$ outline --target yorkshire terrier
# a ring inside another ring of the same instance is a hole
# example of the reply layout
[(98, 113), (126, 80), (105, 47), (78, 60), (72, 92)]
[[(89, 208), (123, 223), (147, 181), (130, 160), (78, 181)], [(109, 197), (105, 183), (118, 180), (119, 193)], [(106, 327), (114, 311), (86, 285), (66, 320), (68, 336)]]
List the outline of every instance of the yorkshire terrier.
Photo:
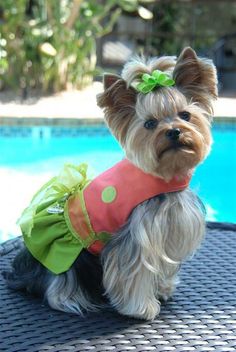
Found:
[(166, 300), (172, 295), (178, 280), (178, 273), (181, 263), (195, 252), (204, 237), (205, 227), (205, 217), (201, 201), (188, 187), (191, 176), (196, 165), (203, 161), (209, 152), (212, 141), (210, 128), (213, 113), (212, 102), (217, 96), (217, 81), (215, 68), (210, 60), (198, 57), (190, 47), (184, 49), (177, 59), (168, 56), (146, 60), (138, 57), (125, 64), (121, 76), (104, 75), (104, 92), (98, 95), (97, 101), (99, 106), (104, 109), (105, 120), (109, 128), (122, 147), (126, 155), (125, 159), (92, 181), (87, 181), (85, 164), (78, 167), (69, 165), (63, 175), (52, 180), (39, 191), (23, 214), (20, 223), (26, 246), (17, 256), (13, 263), (13, 271), (7, 275), (8, 285), (15, 289), (22, 289), (42, 297), (53, 309), (80, 314), (109, 304), (121, 314), (142, 319), (152, 320), (159, 314), (161, 301)]

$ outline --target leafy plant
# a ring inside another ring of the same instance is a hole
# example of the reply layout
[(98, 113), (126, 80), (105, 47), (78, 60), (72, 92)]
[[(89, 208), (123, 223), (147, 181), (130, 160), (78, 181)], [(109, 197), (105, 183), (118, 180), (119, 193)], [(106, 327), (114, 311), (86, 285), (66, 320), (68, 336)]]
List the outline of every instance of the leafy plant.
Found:
[(160, 0), (153, 5), (153, 34), (151, 39), (153, 51), (153, 54), (160, 55), (164, 54), (175, 55), (180, 52), (183, 47), (189, 45), (193, 46), (197, 51), (205, 55), (215, 44), (218, 40), (227, 34), (235, 32), (236, 16), (236, 3), (231, 1), (185, 1), (172, 1)]
[(96, 66), (96, 39), (103, 36), (111, 31), (122, 10), (133, 11), (139, 7), (139, 2), (135, 0), (109, 0), (103, 1), (87, 0), (60, 0), (56, 1), (48, 0), (4, 0), (4, 7), (0, 4), (0, 19), (1, 23), (0, 42), (0, 79), (5, 87), (26, 89), (32, 87), (40, 88), (44, 91), (57, 91), (65, 89), (69, 86), (80, 88), (90, 83), (97, 71)]

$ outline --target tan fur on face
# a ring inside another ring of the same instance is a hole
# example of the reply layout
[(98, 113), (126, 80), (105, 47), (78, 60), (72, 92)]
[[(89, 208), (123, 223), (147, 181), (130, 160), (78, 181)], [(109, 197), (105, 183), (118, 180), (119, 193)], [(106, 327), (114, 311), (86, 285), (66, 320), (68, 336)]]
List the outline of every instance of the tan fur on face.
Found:
[[(146, 172), (156, 175), (168, 180), (177, 175), (181, 177), (187, 174), (200, 162), (204, 159), (210, 150), (211, 142), (210, 125), (209, 121), (212, 113), (211, 100), (217, 96), (217, 82), (215, 68), (209, 60), (199, 59), (191, 48), (186, 48), (181, 54), (176, 63), (173, 57), (165, 57), (146, 60), (137, 58), (127, 63), (122, 71), (122, 78), (114, 76), (107, 80), (105, 92), (98, 96), (98, 104), (105, 109), (105, 118), (112, 132), (121, 144), (129, 160)], [(143, 73), (150, 73), (156, 69), (162, 70), (175, 78), (176, 83), (174, 87), (158, 88), (147, 94), (139, 93), (133, 88), (140, 80)], [(166, 131), (177, 127), (181, 132), (179, 139), (180, 148), (173, 148), (173, 143), (166, 137)], [(157, 119), (158, 125), (154, 130), (148, 130), (143, 126), (148, 119)], [(177, 115), (185, 110), (191, 113), (190, 121), (185, 121)]]
[[(175, 175), (182, 176), (186, 175), (190, 171), (206, 157), (210, 150), (210, 147), (212, 142), (210, 130), (210, 124), (199, 108), (189, 105), (186, 110), (192, 114), (189, 122), (184, 121), (177, 117), (173, 120), (171, 124), (165, 124), (160, 132), (160, 138), (157, 137), (158, 141), (157, 147), (158, 153), (158, 165), (157, 172), (161, 172), (161, 176), (168, 180), (172, 178)], [(168, 149), (169, 142), (166, 139), (165, 133), (169, 126), (181, 129), (179, 141), (183, 146), (179, 150), (172, 149)]]
[[(188, 104), (184, 96), (176, 88), (164, 88), (152, 94), (142, 95), (138, 95), (136, 106), (136, 117), (130, 124), (127, 130), (125, 149), (128, 159), (146, 172), (159, 176), (167, 180), (171, 179), (174, 175), (183, 176), (187, 174), (200, 162), (205, 158), (209, 151), (211, 143), (210, 124), (203, 110), (196, 105), (192, 104)], [(167, 129), (178, 128), (182, 131), (179, 140), (185, 147), (178, 149), (172, 149), (168, 150), (172, 144), (170, 140), (166, 136)], [(144, 128), (145, 121), (151, 118), (158, 119), (158, 126), (153, 130), (148, 130)], [(182, 111), (187, 111), (191, 113), (191, 117), (189, 122), (185, 121), (178, 117), (178, 113)]]

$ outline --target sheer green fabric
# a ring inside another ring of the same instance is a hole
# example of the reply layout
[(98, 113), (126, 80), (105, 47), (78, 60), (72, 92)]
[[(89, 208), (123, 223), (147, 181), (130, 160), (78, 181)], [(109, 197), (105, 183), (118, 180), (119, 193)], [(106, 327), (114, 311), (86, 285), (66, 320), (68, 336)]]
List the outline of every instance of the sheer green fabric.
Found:
[(81, 192), (89, 182), (87, 178), (87, 165), (83, 164), (76, 166), (67, 164), (58, 177), (54, 177), (39, 190), (33, 198), (29, 207), (25, 209), (21, 217), (18, 222), (21, 228), (26, 246), (35, 258), (51, 271), (56, 274), (64, 272), (68, 270), (81, 252), (83, 248), (89, 247), (94, 240), (92, 237), (85, 240), (81, 239), (73, 229), (68, 214), (67, 204), (69, 197)]

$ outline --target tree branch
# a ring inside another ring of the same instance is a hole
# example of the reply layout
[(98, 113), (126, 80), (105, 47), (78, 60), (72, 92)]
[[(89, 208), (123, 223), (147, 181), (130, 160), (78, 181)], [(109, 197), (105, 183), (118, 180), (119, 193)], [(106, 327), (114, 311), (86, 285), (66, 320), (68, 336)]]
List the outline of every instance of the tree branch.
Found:
[(79, 14), (81, 4), (83, 0), (74, 0), (73, 3), (70, 14), (65, 24), (65, 27), (68, 29), (72, 29), (73, 26)]

